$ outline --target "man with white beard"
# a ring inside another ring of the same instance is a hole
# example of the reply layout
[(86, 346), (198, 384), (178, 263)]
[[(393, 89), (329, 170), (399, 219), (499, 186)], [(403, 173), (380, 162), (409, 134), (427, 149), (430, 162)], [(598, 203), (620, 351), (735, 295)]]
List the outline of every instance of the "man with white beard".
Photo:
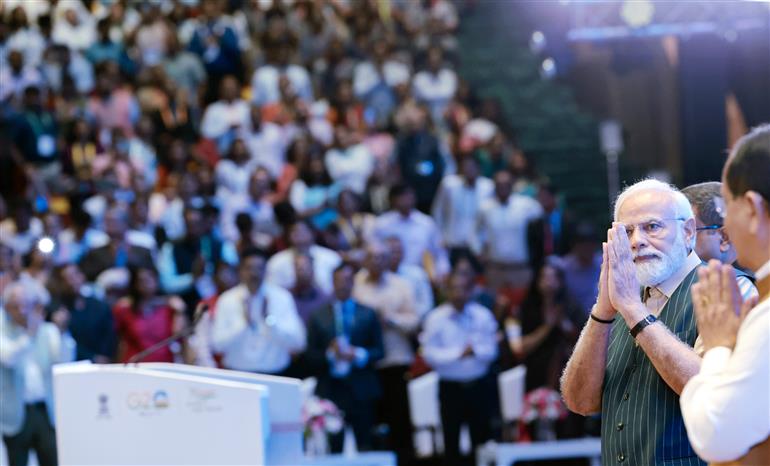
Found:
[(692, 348), (697, 338), (697, 328), (693, 314), (690, 288), (696, 280), (701, 261), (694, 251), (696, 226), (691, 206), (683, 194), (670, 185), (654, 180), (644, 180), (628, 188), (616, 199), (613, 225), (603, 246), (603, 260), (599, 286), (599, 296), (562, 377), (562, 394), (569, 409), (583, 415), (602, 413), (602, 464), (657, 465), (704, 465), (689, 445), (679, 406), (679, 396), (685, 383), (699, 371), (701, 359)]

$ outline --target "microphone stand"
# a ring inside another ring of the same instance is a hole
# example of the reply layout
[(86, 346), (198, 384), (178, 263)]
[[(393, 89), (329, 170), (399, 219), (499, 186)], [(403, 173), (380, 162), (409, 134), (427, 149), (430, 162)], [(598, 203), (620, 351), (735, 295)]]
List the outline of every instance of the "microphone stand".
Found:
[(195, 328), (197, 324), (206, 312), (208, 312), (208, 304), (202, 302), (196, 309), (192, 322), (187, 326), (181, 329), (170, 336), (154, 344), (131, 357), (124, 365), (137, 364), (153, 353), (181, 339), (191, 335), (195, 332)]

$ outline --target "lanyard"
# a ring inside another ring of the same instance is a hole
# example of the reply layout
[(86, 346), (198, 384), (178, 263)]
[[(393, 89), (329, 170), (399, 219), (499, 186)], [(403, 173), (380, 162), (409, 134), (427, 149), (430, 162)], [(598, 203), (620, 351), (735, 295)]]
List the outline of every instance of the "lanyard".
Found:
[(35, 113), (31, 112), (26, 112), (25, 115), (28, 122), (34, 131), (36, 138), (43, 134), (49, 133), (51, 132), (44, 129), (52, 124), (52, 120), (50, 115), (45, 113), (40, 116)]

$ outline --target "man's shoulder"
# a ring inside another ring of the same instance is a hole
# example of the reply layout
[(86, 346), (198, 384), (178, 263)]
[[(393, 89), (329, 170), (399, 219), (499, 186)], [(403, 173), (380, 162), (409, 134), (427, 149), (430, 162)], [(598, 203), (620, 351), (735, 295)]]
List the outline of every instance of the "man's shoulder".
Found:
[(410, 216), (410, 220), (415, 224), (425, 228), (435, 228), (436, 226), (435, 220), (430, 216), (426, 214), (415, 209), (412, 212)]
[(386, 276), (388, 281), (389, 281), (391, 286), (405, 289), (409, 289), (410, 285), (409, 284), (409, 280), (395, 273), (390, 272), (386, 272), (385, 276)]
[(310, 255), (317, 259), (332, 261), (337, 261), (341, 260), (341, 256), (335, 251), (331, 249), (321, 246), (315, 245), (311, 247)]
[(461, 176), (457, 174), (448, 174), (450, 175), (445, 175), (443, 179), (441, 184), (446, 188), (455, 188), (461, 186), (463, 182)]
[(468, 302), (468, 310), (475, 316), (482, 319), (488, 319), (494, 320), (494, 315), (490, 309), (482, 304), (476, 301)]
[(275, 267), (279, 265), (284, 265), (291, 264), (293, 253), (291, 249), (284, 249), (274, 254), (268, 258), (267, 263), (267, 267)]
[(221, 294), (217, 300), (217, 307), (226, 306), (238, 301), (243, 298), (244, 291), (244, 287), (240, 284), (225, 291)]
[(407, 281), (417, 280), (419, 281), (428, 279), (427, 273), (420, 267), (412, 264), (403, 263), (399, 265), (398, 274), (402, 278)]
[(356, 300), (355, 299), (355, 304), (357, 308), (356, 311), (359, 315), (365, 316), (367, 318), (372, 318), (372, 319), (376, 318), (376, 311), (372, 308)]
[(449, 318), (452, 313), (454, 312), (452, 308), (449, 304), (442, 304), (430, 311), (426, 316), (425, 323), (425, 327), (433, 326), (438, 325)]
[(295, 303), (293, 297), (289, 291), (283, 287), (270, 283), (265, 282), (262, 286), (265, 296), (269, 299), (278, 299), (282, 301), (290, 301), (291, 303)]

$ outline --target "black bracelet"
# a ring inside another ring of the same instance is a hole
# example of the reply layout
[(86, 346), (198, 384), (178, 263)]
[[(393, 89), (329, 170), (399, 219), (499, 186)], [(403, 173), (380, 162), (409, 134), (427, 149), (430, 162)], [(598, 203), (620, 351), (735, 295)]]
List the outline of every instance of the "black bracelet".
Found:
[(615, 319), (613, 318), (609, 320), (601, 319), (597, 317), (592, 313), (590, 313), (590, 318), (593, 319), (593, 320), (603, 324), (611, 324), (613, 323)]
[(657, 322), (658, 320), (654, 315), (650, 314), (640, 321), (632, 328), (629, 331), (630, 335), (634, 338), (645, 328), (653, 323)]

